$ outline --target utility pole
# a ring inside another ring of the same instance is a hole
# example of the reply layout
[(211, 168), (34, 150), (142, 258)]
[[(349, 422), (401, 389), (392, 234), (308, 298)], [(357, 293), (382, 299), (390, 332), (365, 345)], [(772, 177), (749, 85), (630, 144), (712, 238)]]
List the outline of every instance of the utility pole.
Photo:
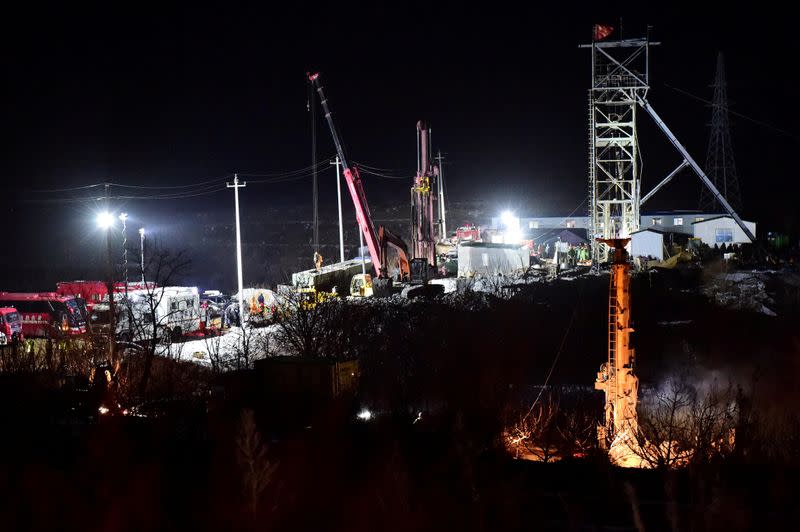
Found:
[(122, 222), (122, 238), (123, 260), (123, 266), (124, 284), (125, 282), (124, 290), (126, 301), (128, 297), (128, 270), (127, 249), (126, 226), (126, 222), (128, 215), (127, 213), (122, 213), (118, 216)]
[(109, 330), (108, 351), (109, 361), (113, 366), (115, 363), (116, 321), (116, 310), (114, 296), (114, 268), (112, 248), (112, 237), (113, 217), (110, 217), (110, 196), (109, 192), (110, 184), (105, 182), (105, 190), (106, 216), (109, 217), (110, 222), (106, 228), (107, 250), (107, 258), (108, 276), (107, 287), (109, 302)]
[[(246, 186), (246, 181), (240, 184), (238, 178), (238, 174), (234, 174), (234, 184), (226, 183), (227, 188), (234, 188), (235, 204), (236, 242), (237, 264), (237, 270), (239, 297), (238, 300), (240, 325), (243, 329), (244, 322), (243, 299), (244, 298), (243, 289), (242, 257), (241, 248), (240, 218), (239, 199), (238, 189)], [(244, 335), (242, 335), (242, 340), (244, 343)]]
[(345, 258), (344, 249), (343, 234), (342, 211), (341, 190), (340, 167), (341, 163), (337, 154), (334, 162), (329, 162), (329, 164), (336, 165), (336, 173), (337, 193), (338, 205), (339, 227), (340, 257), (340, 262), (344, 262)]
[(438, 186), (439, 208), (441, 219), (441, 237), (444, 241), (447, 237), (445, 203), (444, 185), (443, 164), (445, 157), (442, 156), (441, 151), (438, 151), (436, 159), (437, 159), (439, 172)]
[(140, 242), (141, 264), (141, 277), (143, 288), (146, 288), (145, 277), (145, 271), (144, 252), (145, 228), (139, 228)]

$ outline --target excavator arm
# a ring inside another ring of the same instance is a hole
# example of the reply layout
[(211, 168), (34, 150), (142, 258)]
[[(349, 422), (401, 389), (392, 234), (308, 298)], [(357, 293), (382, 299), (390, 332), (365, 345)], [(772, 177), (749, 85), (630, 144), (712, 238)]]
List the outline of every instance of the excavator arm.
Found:
[(381, 262), (386, 270), (388, 264), (387, 257), (388, 246), (393, 247), (396, 251), (399, 259), (400, 275), (400, 280), (410, 280), (411, 274), (410, 263), (408, 257), (408, 249), (406, 244), (401, 238), (382, 226), (379, 226), (379, 238)]

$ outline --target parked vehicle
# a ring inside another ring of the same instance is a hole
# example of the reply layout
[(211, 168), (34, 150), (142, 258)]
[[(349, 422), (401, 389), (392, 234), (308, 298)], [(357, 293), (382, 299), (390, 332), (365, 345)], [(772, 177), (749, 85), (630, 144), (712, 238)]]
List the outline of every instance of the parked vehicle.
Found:
[(200, 298), (200, 306), (205, 309), (209, 321), (214, 318), (221, 317), (227, 305), (228, 305), (232, 297), (222, 294), (221, 292), (214, 290), (208, 290), (203, 292)]
[[(160, 287), (146, 290), (129, 290), (127, 299), (120, 293), (115, 294), (116, 322), (116, 335), (118, 339), (125, 341), (145, 340), (153, 337), (153, 327), (157, 329), (156, 337), (168, 337), (172, 339), (180, 339), (184, 334), (200, 330), (200, 305), (197, 287)], [(92, 329), (107, 334), (109, 326), (109, 306), (107, 298), (104, 302), (94, 305), (91, 317)]]
[[(95, 304), (103, 302), (108, 297), (108, 286), (106, 282), (97, 280), (76, 280), (76, 281), (57, 282), (56, 293), (67, 296), (72, 296), (82, 299), (85, 303), (87, 310), (91, 312)], [(153, 283), (146, 283), (136, 282), (127, 284), (128, 291), (141, 290), (148, 288), (153, 289), (156, 285)], [(126, 283), (118, 282), (113, 284), (115, 293), (125, 293)]]
[(0, 336), (0, 345), (15, 344), (23, 340), (22, 323), (21, 318), (15, 307), (0, 307)]
[(27, 337), (44, 337), (48, 338), (79, 335), (86, 333), (86, 324), (85, 317), (87, 313), (83, 301), (72, 296), (63, 296), (54, 292), (38, 293), (22, 293), (0, 292), (0, 306), (15, 308), (21, 317), (23, 335)]
[(480, 231), (480, 227), (473, 225), (475, 224), (468, 223), (465, 225), (457, 228), (456, 233), (456, 242), (469, 241), (481, 241)]
[(245, 321), (252, 323), (266, 323), (275, 319), (280, 305), (277, 295), (272, 290), (264, 288), (244, 288), (242, 295), (238, 292), (232, 296), (228, 304), (235, 303), (238, 305), (239, 297), (243, 297), (243, 306), (245, 313)]
[(350, 288), (350, 297), (373, 297), (373, 291), (372, 276), (369, 274), (357, 274), (352, 277)]

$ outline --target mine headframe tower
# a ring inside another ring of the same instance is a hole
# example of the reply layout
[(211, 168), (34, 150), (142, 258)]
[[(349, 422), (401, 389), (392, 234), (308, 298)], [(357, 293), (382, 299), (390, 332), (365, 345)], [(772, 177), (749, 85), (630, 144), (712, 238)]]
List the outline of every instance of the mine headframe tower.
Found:
[(623, 40), (595, 41), (580, 47), (591, 49), (592, 67), (592, 81), (589, 93), (589, 192), (588, 199), (590, 240), (592, 244), (592, 257), (595, 263), (608, 261), (610, 248), (602, 241), (615, 238), (626, 238), (639, 228), (640, 182), (640, 164), (637, 131), (637, 103), (645, 97), (649, 88), (649, 49), (652, 44), (647, 37)]
[[(689, 167), (702, 182), (712, 198), (731, 216), (751, 242), (755, 242), (755, 237), (728, 200), (657, 113), (647, 99), (649, 87), (649, 61), (650, 47), (660, 44), (647, 38), (601, 41), (613, 28), (599, 36), (595, 26), (595, 38), (591, 44), (580, 45), (581, 48), (590, 48), (592, 53), (592, 87), (589, 93), (589, 231), (592, 244), (592, 259), (595, 264), (608, 261), (610, 250), (606, 240), (627, 238), (640, 227), (640, 206), (674, 178), (684, 168)], [(677, 167), (642, 197), (637, 130), (637, 106), (642, 108), (654, 121), (683, 159)], [(723, 109), (718, 102), (714, 107)]]
[(605, 396), (604, 422), (599, 431), (599, 440), (602, 445), (609, 445), (615, 436), (624, 431), (630, 433), (635, 431), (637, 420), (637, 405), (639, 380), (635, 373), (635, 352), (631, 345), (630, 336), (633, 331), (631, 313), (629, 262), (626, 249), (629, 239), (609, 239), (602, 242), (613, 253), (609, 292), (608, 335), (608, 356), (597, 375), (595, 389), (603, 391)]

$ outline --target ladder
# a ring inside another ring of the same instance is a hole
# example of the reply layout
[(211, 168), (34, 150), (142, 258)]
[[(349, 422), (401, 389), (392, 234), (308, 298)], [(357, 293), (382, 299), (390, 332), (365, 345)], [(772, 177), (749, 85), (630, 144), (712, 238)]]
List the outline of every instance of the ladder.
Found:
[(609, 297), (608, 343), (608, 372), (609, 378), (607, 388), (607, 395), (606, 400), (616, 406), (617, 392), (617, 370), (616, 366), (617, 350), (617, 324), (618, 304), (614, 282), (615, 278), (612, 272), (610, 284)]

